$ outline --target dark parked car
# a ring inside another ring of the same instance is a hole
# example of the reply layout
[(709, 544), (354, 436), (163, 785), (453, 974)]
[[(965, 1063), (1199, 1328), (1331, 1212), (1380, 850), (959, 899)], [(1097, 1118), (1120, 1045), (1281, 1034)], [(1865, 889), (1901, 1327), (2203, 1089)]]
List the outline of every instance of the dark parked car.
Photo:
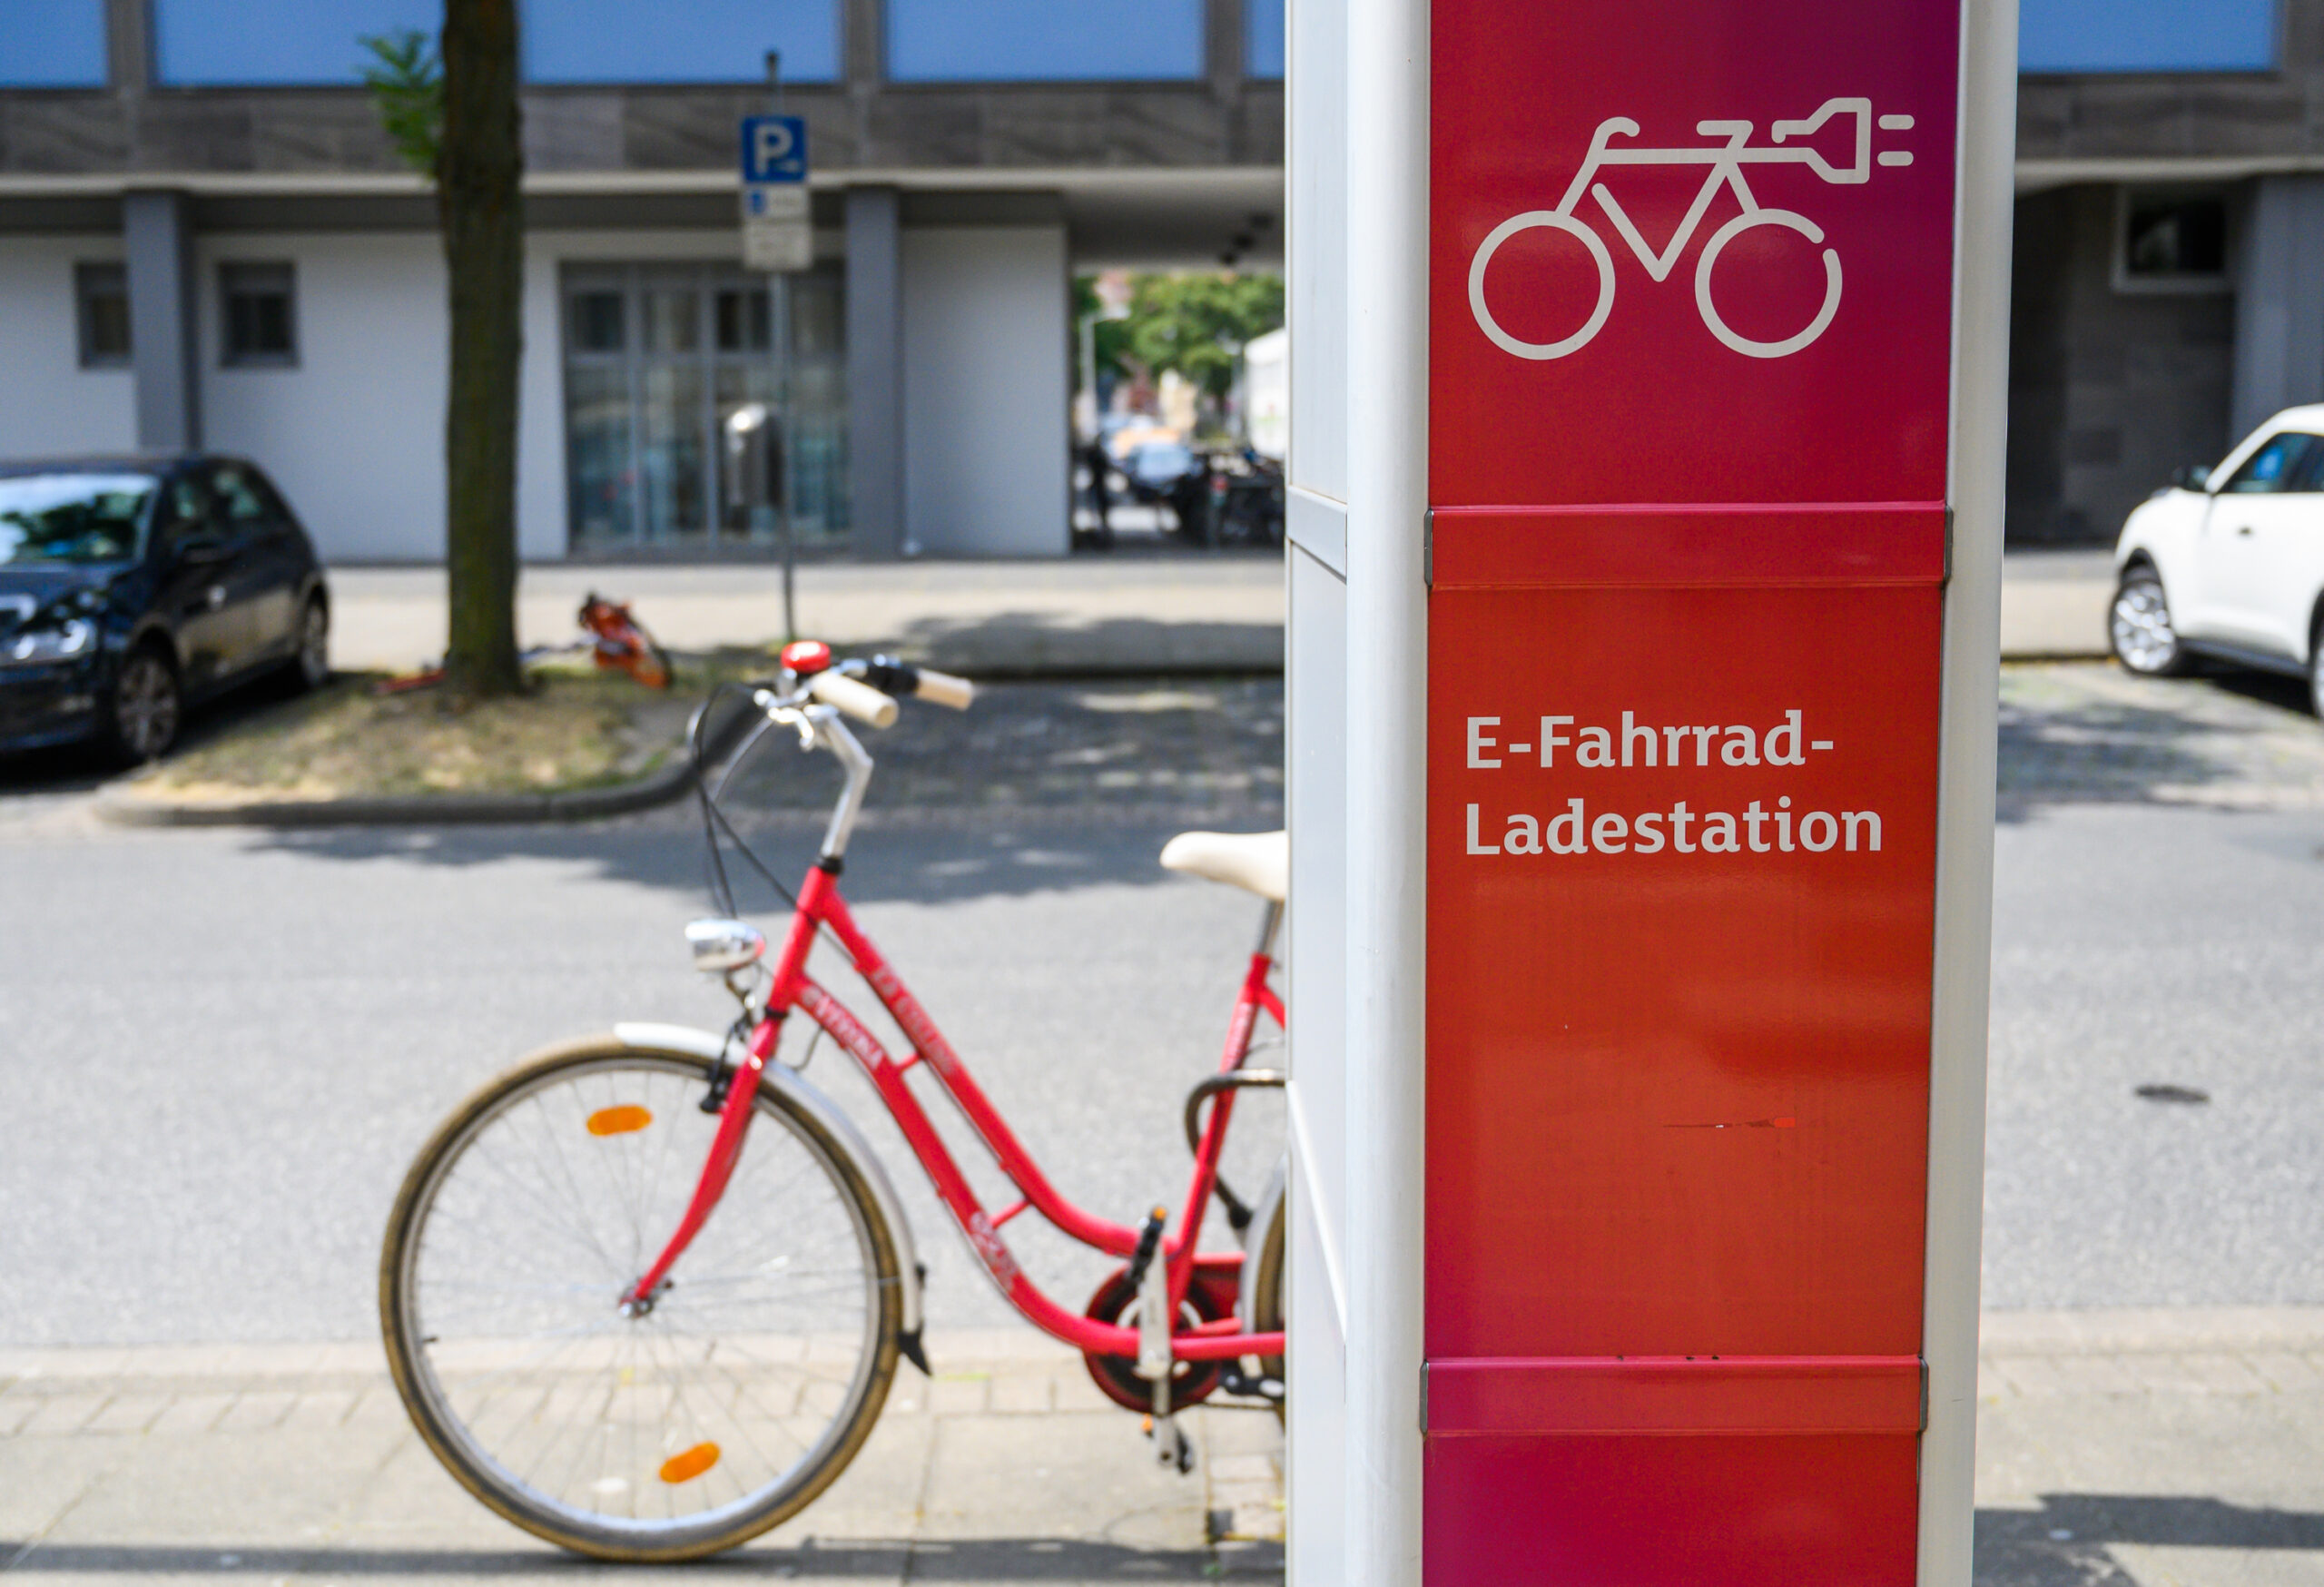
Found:
[(274, 672), (293, 686), (313, 687), (328, 678), (329, 595), (310, 538), (262, 473), (245, 460), (208, 456), (104, 457), (0, 466), (0, 751), (96, 738), (117, 758), (136, 763), (161, 755), (175, 739), (186, 705), (244, 680)]

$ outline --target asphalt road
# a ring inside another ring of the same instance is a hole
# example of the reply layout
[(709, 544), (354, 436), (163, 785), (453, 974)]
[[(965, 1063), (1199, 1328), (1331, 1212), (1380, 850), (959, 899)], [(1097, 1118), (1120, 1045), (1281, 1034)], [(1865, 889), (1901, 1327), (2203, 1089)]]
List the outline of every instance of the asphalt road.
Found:
[[(55, 761), (0, 771), (0, 1343), (35, 1344), (360, 1337), (370, 1334), (378, 1232), (409, 1154), (463, 1092), (532, 1046), (637, 1017), (719, 1026), (730, 1004), (686, 968), (678, 928), (704, 908), (697, 834), (682, 809), (596, 827), (279, 833), (115, 832), (88, 819), (84, 774)], [(2014, 668), (2005, 684), (1986, 1257), (1990, 1306), (2324, 1303), (2324, 1098), (2315, 1017), (2324, 981), (2324, 734), (2285, 692), (2206, 681), (2141, 685), (2099, 667)], [(1269, 685), (1235, 685), (1052, 712), (1056, 744), (1026, 764), (1088, 769), (1086, 786), (1049, 777), (1023, 803), (867, 829), (848, 872), (863, 919), (1068, 1192), (1119, 1218), (1182, 1184), (1179, 1098), (1211, 1064), (1257, 911), (1246, 897), (1160, 872), (1152, 856), (1175, 825), (1157, 799), (1199, 793), (1216, 825), (1267, 825), (1273, 783), (1174, 782), (1172, 755), (1219, 766), (1235, 742), (1262, 765), (1276, 743)], [(1006, 1321), (886, 1129), (879, 1129), (931, 1266), (931, 1326), (953, 1329)], [(1015, 1226), (1035, 1272), (1078, 1298), (1103, 1269), (1030, 1237), (1030, 1217)], [(793, 817), (759, 829), (793, 872), (811, 853), (812, 831)], [(870, 1122), (865, 1091), (826, 1050), (809, 1071)], [(1252, 1112), (1244, 1160), (1271, 1159), (1280, 1118)], [(2208, 1093), (2208, 1102), (2145, 1100), (2133, 1089), (2160, 1083)]]

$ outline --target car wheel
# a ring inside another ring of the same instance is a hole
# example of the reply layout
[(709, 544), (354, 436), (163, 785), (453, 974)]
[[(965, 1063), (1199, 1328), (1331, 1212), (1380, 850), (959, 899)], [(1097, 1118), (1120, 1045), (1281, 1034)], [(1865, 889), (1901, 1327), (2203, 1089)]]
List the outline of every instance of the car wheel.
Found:
[(2189, 659), (2175, 630), (2162, 582), (2152, 568), (2142, 565), (2125, 572), (2110, 611), (2109, 630), (2113, 654), (2128, 671), (2148, 676), (2175, 675), (2186, 672)]
[(310, 596), (302, 608), (296, 636), (297, 646), (294, 657), (286, 673), (294, 688), (300, 693), (322, 687), (330, 679), (329, 634), (330, 630), (328, 605), (320, 595)]
[(183, 708), (177, 673), (168, 657), (159, 648), (149, 646), (134, 650), (123, 661), (113, 685), (106, 710), (106, 739), (114, 758), (133, 764), (153, 761), (167, 752), (177, 737)]
[(2309, 671), (2311, 708), (2319, 718), (2324, 718), (2324, 622), (2320, 622), (2316, 634), (2312, 635)]

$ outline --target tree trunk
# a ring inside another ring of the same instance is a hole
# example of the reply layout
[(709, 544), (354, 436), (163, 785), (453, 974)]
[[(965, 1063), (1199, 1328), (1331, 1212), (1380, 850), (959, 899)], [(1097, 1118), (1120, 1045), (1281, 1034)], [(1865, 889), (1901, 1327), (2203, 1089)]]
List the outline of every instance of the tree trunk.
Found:
[(447, 682), (457, 695), (472, 700), (516, 693), (521, 685), (515, 623), (517, 547), (515, 512), (522, 263), (517, 0), (446, 0), (442, 40), (444, 116), (438, 158), (438, 198), (448, 276), (450, 347), (446, 458), (449, 638)]

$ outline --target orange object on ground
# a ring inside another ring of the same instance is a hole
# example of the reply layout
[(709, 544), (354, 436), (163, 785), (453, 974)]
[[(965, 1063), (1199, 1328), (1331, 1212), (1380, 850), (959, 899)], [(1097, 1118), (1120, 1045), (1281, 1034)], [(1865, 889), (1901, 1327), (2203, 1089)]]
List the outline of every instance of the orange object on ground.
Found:
[(673, 672), (667, 655), (633, 615), (627, 603), (612, 602), (593, 593), (586, 596), (577, 616), (580, 626), (595, 636), (594, 658), (600, 668), (624, 670), (646, 687), (661, 690), (671, 686)]

